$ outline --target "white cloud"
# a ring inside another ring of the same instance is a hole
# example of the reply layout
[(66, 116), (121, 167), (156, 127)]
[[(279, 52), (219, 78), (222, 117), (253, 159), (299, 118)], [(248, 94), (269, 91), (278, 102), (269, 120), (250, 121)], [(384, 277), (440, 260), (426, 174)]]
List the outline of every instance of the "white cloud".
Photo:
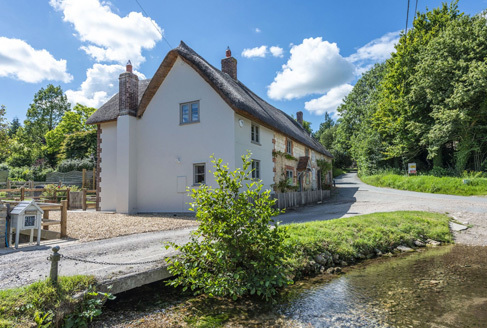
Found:
[(247, 48), (243, 50), (241, 55), (244, 57), (249, 58), (258, 57), (265, 58), (268, 51), (267, 50), (267, 46), (263, 45), (263, 46), (252, 48)]
[[(111, 98), (114, 94), (118, 92), (118, 78), (119, 74), (125, 71), (125, 66), (119, 65), (114, 65), (94, 64), (93, 67), (87, 70), (86, 79), (81, 85), (80, 89), (76, 91), (72, 90), (67, 90), (66, 95), (69, 101), (73, 104), (79, 103), (86, 106), (98, 108)], [(139, 80), (146, 78), (142, 73), (134, 71), (134, 73), (138, 75)]]
[(157, 41), (161, 40), (161, 36), (162, 30), (151, 18), (145, 17), (140, 13), (136, 12), (130, 12), (127, 16), (122, 17), (112, 12), (107, 3), (96, 0), (50, 0), (50, 5), (57, 10), (63, 12), (65, 21), (73, 24), (80, 40), (88, 43), (80, 48), (98, 61), (112, 61), (125, 64), (129, 58), (136, 66), (145, 60), (141, 53), (143, 49), (152, 49)]
[(333, 88), (348, 82), (353, 79), (355, 67), (351, 62), (342, 57), (336, 44), (323, 41), (321, 37), (304, 39), (300, 45), (295, 45), (290, 49), (291, 56), (287, 63), (282, 66), (282, 71), (278, 72), (273, 82), (269, 85), (267, 94), (270, 98), (275, 100), (300, 98), (312, 94), (322, 94)]
[(344, 84), (337, 87), (333, 88), (324, 95), (319, 98), (313, 99), (305, 103), (305, 109), (314, 114), (319, 115), (323, 115), (326, 111), (330, 114), (334, 115), (338, 106), (342, 103), (344, 97), (345, 97), (350, 93), (353, 88), (353, 86), (349, 84)]
[(261, 33), (261, 29), (257, 28), (255, 28), (254, 32), (255, 30), (255, 33)]
[(283, 56), (283, 48), (276, 46), (271, 46), (269, 50), (274, 57), (278, 57), (282, 58)]
[(348, 59), (353, 62), (366, 61), (375, 61), (373, 62), (383, 61), (389, 58), (392, 52), (395, 52), (394, 45), (398, 42), (400, 33), (399, 31), (397, 32), (392, 32), (388, 33), (381, 37), (373, 40), (357, 50), (356, 53), (352, 54)]
[(72, 75), (67, 73), (66, 60), (61, 59), (57, 61), (46, 49), (37, 50), (24, 41), (19, 39), (12, 39), (4, 37), (0, 37), (0, 77), (13, 77), (25, 82), (32, 83), (37, 83), (45, 80), (69, 82), (73, 79)]

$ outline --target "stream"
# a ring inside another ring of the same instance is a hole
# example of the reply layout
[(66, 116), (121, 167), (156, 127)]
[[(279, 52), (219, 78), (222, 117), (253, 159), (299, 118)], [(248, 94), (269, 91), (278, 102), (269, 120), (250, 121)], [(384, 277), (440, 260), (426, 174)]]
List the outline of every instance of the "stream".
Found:
[(345, 274), (339, 276), (326, 274), (300, 281), (286, 288), (275, 304), (267, 304), (251, 299), (246, 299), (235, 302), (191, 296), (161, 283), (152, 284), (118, 295), (117, 299), (106, 304), (102, 317), (94, 323), (94, 327), (213, 327), (217, 326), (234, 327), (456, 327), (487, 327), (487, 247), (479, 247), (453, 245), (426, 249), (414, 253), (369, 260), (345, 269)]

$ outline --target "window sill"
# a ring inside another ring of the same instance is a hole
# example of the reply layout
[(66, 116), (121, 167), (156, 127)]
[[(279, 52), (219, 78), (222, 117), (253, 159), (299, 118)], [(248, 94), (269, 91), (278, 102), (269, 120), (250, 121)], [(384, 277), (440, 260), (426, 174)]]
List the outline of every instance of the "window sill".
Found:
[(261, 146), (261, 143), (253, 141), (251, 141), (251, 143), (256, 145)]
[(200, 121), (194, 121), (190, 122), (187, 122), (178, 124), (181, 126), (184, 125), (189, 125), (193, 124), (200, 123)]

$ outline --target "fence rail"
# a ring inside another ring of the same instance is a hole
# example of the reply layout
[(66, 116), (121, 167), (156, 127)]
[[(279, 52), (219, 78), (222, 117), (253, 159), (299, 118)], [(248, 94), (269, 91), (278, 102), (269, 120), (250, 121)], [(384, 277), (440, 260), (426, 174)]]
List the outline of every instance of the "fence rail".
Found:
[(275, 198), (277, 199), (277, 208), (282, 209), (303, 206), (309, 204), (315, 204), (324, 200), (330, 197), (330, 190), (316, 190), (314, 191), (293, 192), (279, 193), (275, 194)]

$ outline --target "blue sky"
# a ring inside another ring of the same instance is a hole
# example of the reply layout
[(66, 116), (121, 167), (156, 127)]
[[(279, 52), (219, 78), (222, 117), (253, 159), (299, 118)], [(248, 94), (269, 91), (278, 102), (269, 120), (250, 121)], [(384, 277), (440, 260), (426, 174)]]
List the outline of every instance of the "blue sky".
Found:
[[(386, 59), (406, 22), (407, 0), (291, 1), (236, 1), (230, 0), (184, 1), (138, 0), (147, 13), (143, 13), (136, 0), (101, 1), (97, 0), (0, 0), (2, 7), (0, 18), (0, 104), (6, 105), (8, 121), (17, 116), (22, 122), (35, 93), (50, 83), (61, 86), (73, 104), (78, 102), (97, 108), (118, 90), (118, 76), (129, 58), (134, 64), (134, 68), (141, 78), (152, 76), (169, 50), (182, 40), (218, 69), (228, 45), (238, 62), (238, 78), (256, 93), (275, 106), (291, 114), (302, 109), (306, 120), (311, 121), (314, 131), (318, 128), (325, 112), (334, 115), (336, 107), (352, 87), (361, 73), (374, 63)], [(487, 8), (487, 0), (460, 0), (458, 8), (468, 14), (476, 14)], [(418, 11), (439, 6), (442, 1), (418, 0)], [(411, 0), (410, 27), (416, 1)]]

